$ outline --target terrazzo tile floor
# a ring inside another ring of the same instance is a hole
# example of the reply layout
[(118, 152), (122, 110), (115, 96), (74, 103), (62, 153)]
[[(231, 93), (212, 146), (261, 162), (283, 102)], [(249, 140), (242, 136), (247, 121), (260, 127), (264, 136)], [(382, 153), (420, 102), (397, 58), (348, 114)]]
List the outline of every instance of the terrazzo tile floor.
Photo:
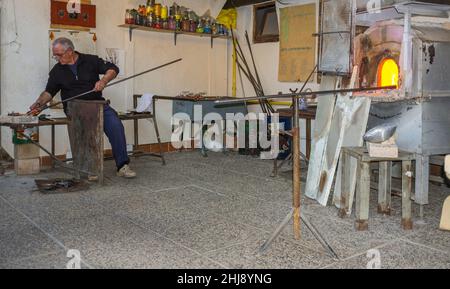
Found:
[(105, 163), (106, 182), (104, 186), (92, 184), (88, 190), (78, 193), (45, 195), (36, 191), (34, 180), (38, 178), (71, 177), (59, 171), (46, 171), (37, 176), (19, 177), (10, 172), (0, 178), (0, 268), (65, 268), (74, 260), (69, 250), (79, 250), (81, 259), (80, 268), (95, 268), (366, 268), (371, 260), (371, 249), (378, 249), (381, 268), (450, 268), (450, 232), (438, 231), (438, 227), (443, 200), (450, 194), (449, 187), (430, 185), (430, 204), (426, 206), (424, 222), (417, 222), (418, 207), (414, 204), (415, 230), (405, 231), (400, 228), (400, 198), (393, 197), (393, 216), (376, 215), (376, 192), (372, 191), (369, 231), (356, 232), (353, 225), (354, 216), (344, 219), (338, 219), (336, 207), (321, 207), (315, 201), (302, 197), (302, 212), (332, 247), (338, 257), (331, 256), (303, 223), (301, 240), (294, 240), (291, 222), (264, 253), (258, 249), (278, 226), (291, 209), (291, 175), (289, 170), (281, 171), (278, 177), (270, 178), (272, 162), (234, 153), (210, 153), (207, 159), (196, 151), (167, 154), (167, 166), (162, 166), (159, 160), (148, 157), (133, 159), (132, 166), (138, 173), (137, 179), (127, 180), (116, 177), (112, 160)]

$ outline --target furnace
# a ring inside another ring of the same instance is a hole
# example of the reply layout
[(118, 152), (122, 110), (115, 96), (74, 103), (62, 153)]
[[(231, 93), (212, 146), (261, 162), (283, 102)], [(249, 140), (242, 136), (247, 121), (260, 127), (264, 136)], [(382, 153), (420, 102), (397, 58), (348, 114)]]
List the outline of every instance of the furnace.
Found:
[[(354, 58), (355, 64), (361, 66), (360, 81), (360, 86), (369, 86), (373, 84), (384, 85), (397, 85), (398, 89), (391, 92), (384, 101), (376, 102), (372, 105), (369, 120), (369, 128), (385, 123), (392, 123), (398, 126), (398, 144), (400, 149), (411, 152), (416, 153), (416, 172), (415, 201), (421, 205), (428, 204), (429, 160), (430, 156), (450, 153), (450, 120), (448, 116), (450, 109), (450, 83), (449, 79), (450, 55), (450, 32), (439, 18), (448, 18), (449, 5), (435, 4), (405, 1), (388, 7), (383, 7), (380, 13), (372, 14), (367, 11), (358, 13), (356, 17), (360, 24), (371, 25), (365, 32), (355, 37), (354, 44), (355, 49)], [(427, 16), (416, 19), (412, 16)]]
[[(338, 40), (334, 40), (331, 46), (324, 37), (322, 41), (322, 71), (350, 73), (350, 67), (359, 66), (359, 87), (396, 85), (398, 89), (371, 96), (372, 100), (368, 129), (386, 123), (397, 125), (398, 138), (397, 143), (400, 149), (417, 155), (415, 176), (416, 180), (415, 191), (415, 201), (422, 206), (428, 204), (429, 156), (450, 153), (450, 120), (449, 115), (450, 105), (450, 26), (448, 22), (450, 7), (441, 1), (381, 1), (381, 6), (375, 8), (368, 5), (370, 1), (352, 1), (341, 0), (331, 3), (346, 8), (344, 13), (347, 25), (342, 25), (335, 34), (344, 35)], [(325, 57), (332, 54), (332, 50), (326, 51), (327, 47), (332, 47), (336, 51), (340, 51), (339, 62), (330, 61)]]

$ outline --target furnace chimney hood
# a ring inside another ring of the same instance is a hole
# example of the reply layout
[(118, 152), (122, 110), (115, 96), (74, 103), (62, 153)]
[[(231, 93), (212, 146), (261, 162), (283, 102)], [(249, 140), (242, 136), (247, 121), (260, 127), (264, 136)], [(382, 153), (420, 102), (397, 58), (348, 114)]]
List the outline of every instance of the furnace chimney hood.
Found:
[[(363, 26), (371, 26), (380, 21), (399, 19), (403, 18), (404, 12), (410, 12), (412, 16), (422, 16), (444, 18), (449, 18), (450, 14), (450, 4), (448, 0), (411, 1), (399, 0), (357, 0), (356, 24)], [(381, 3), (380, 8), (372, 5), (374, 3)]]

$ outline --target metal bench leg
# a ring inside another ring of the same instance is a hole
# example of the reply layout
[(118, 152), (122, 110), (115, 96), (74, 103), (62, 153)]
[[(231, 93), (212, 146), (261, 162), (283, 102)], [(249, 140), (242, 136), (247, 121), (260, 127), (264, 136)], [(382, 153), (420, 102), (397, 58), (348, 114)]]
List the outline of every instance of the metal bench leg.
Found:
[(154, 114), (153, 121), (155, 130), (159, 146), (160, 154), (162, 161), (163, 165), (166, 165), (166, 161), (165, 160), (163, 151), (162, 146), (161, 140), (157, 123), (156, 118), (156, 117)]
[(277, 156), (274, 160), (273, 165), (272, 177), (277, 177), (278, 175), (278, 161)]
[(392, 162), (379, 162), (379, 170), (378, 193), (378, 214), (391, 215), (391, 174)]
[(359, 167), (358, 174), (360, 174), (359, 181), (359, 188), (356, 195), (356, 219), (355, 226), (358, 231), (368, 230), (369, 206), (370, 184), (370, 163), (358, 161), (359, 163)]
[(411, 161), (403, 161), (402, 164), (402, 220), (401, 225), (404, 230), (411, 230), (413, 227), (411, 212), (412, 201), (411, 200), (412, 178), (412, 174), (411, 167), (412, 169)]
[(341, 179), (341, 195), (340, 204), (339, 217), (342, 218), (346, 217), (349, 215), (350, 207), (350, 174), (351, 168), (350, 155), (342, 150), (340, 159), (341, 163), (342, 170)]

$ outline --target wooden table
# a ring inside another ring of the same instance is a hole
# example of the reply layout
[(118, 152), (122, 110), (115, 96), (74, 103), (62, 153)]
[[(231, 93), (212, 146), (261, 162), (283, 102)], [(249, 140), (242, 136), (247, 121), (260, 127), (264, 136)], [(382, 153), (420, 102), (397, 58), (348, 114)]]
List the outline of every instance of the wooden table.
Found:
[[(245, 103), (220, 104), (216, 104), (215, 101), (220, 100), (225, 100), (236, 99), (232, 97), (219, 97), (209, 96), (194, 98), (196, 97), (190, 97), (178, 96), (174, 97), (168, 96), (153, 96), (153, 108), (156, 113), (156, 100), (165, 100), (172, 101), (173, 105), (172, 110), (172, 116), (181, 113), (188, 115), (191, 122), (201, 120), (203, 121), (206, 115), (210, 113), (215, 113), (220, 115), (224, 121), (226, 119), (227, 114), (236, 114), (240, 113), (246, 116), (248, 112), (247, 107)], [(207, 156), (207, 150), (203, 141), (201, 151), (203, 156)], [(196, 114), (195, 106), (201, 106), (202, 115), (197, 116)], [(184, 121), (182, 125), (186, 125)], [(199, 117), (202, 119), (195, 119)]]
[(397, 158), (384, 158), (370, 157), (368, 151), (363, 147), (343, 147), (341, 151), (340, 159), (342, 163), (341, 198), (341, 207), (339, 215), (342, 219), (346, 215), (349, 210), (350, 190), (350, 180), (349, 176), (350, 168), (350, 157), (357, 159), (357, 171), (356, 210), (355, 208), (356, 218), (355, 226), (358, 231), (368, 230), (369, 206), (370, 184), (370, 164), (377, 161), (380, 165), (379, 174), (378, 207), (378, 212), (384, 214), (390, 215), (391, 211), (391, 167), (393, 161), (402, 161), (402, 219), (401, 224), (404, 230), (409, 230), (413, 228), (411, 212), (412, 166), (412, 161), (416, 158), (415, 154), (401, 151), (400, 150)]
[[(312, 122), (316, 117), (317, 106), (311, 106), (305, 111), (299, 111), (299, 118), (301, 119), (305, 119), (306, 121), (306, 156), (308, 160), (310, 156), (312, 143)], [(287, 108), (283, 109), (280, 109), (276, 111), (278, 113), (280, 117), (288, 117), (292, 118), (293, 117), (293, 113), (292, 108)]]
[[(56, 137), (55, 128), (57, 126), (64, 125), (68, 126), (70, 122), (68, 118), (64, 117), (59, 118), (53, 118), (44, 120), (40, 120), (38, 123), (34, 124), (18, 125), (20, 124), (1, 124), (1, 126), (5, 126), (9, 127), (13, 129), (16, 127), (26, 127), (24, 128), (38, 127), (51, 126), (51, 149), (50, 151), (54, 157), (55, 155), (55, 141)], [(144, 119), (154, 119), (154, 115), (150, 113), (141, 113), (137, 114), (131, 114), (119, 115), (119, 120), (126, 121), (130, 120), (134, 121), (134, 150), (133, 155), (138, 156), (152, 155), (153, 156), (160, 157), (165, 165), (165, 160), (161, 149), (160, 154), (146, 153), (140, 153), (138, 150), (139, 142), (139, 138), (138, 134), (139, 128), (138, 121)], [(159, 131), (157, 131), (158, 142), (160, 142)], [(56, 166), (55, 165), (53, 159), (52, 161), (52, 167)], [(157, 128), (155, 119), (155, 127)]]
[[(305, 110), (300, 110), (298, 115), (300, 119), (306, 119), (306, 155), (303, 155), (300, 151), (300, 155), (304, 158), (306, 162), (309, 162), (310, 155), (311, 151), (312, 141), (312, 120), (314, 120), (316, 116), (317, 106), (312, 106)], [(291, 159), (292, 153), (282, 161), (280, 165), (278, 165), (278, 158), (274, 158), (274, 165), (272, 175), (272, 177), (276, 177), (278, 175), (278, 171), (286, 162), (286, 161)], [(293, 119), (293, 108), (286, 108), (284, 109), (280, 109), (275, 112), (281, 117), (287, 117)], [(292, 133), (288, 131), (284, 132), (284, 134), (292, 138)]]

